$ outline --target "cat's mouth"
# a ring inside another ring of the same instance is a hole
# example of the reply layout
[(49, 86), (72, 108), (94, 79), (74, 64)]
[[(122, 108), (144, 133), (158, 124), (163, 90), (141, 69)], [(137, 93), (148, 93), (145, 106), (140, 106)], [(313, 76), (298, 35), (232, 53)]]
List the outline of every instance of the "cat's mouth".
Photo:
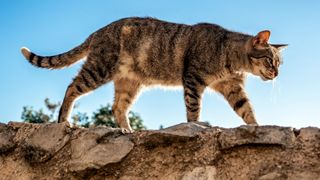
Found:
[(262, 75), (261, 78), (265, 81), (274, 79), (266, 75), (260, 70), (260, 74)]

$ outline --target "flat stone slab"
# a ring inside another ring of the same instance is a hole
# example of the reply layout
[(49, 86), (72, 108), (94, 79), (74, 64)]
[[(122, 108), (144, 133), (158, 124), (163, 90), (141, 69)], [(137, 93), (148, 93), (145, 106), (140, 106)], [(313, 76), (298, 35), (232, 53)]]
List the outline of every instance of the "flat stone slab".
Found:
[(48, 124), (42, 125), (40, 126), (31, 133), (28, 138), (27, 137), (23, 143), (22, 144), (23, 148), (26, 149), (25, 153), (26, 151), (25, 157), (29, 159), (32, 162), (41, 162), (45, 161), (51, 157), (61, 149), (69, 141), (70, 137), (69, 133), (70, 133), (71, 129), (64, 123), (54, 123), (52, 124)]
[(160, 130), (149, 131), (145, 131), (146, 133), (142, 136), (144, 136), (143, 141), (138, 144), (143, 144), (149, 148), (153, 148), (158, 146), (169, 145), (172, 143), (177, 142), (184, 142), (196, 137), (198, 134), (210, 127), (204, 125), (192, 122), (188, 123), (183, 123), (173, 126)]
[(180, 136), (189, 137), (193, 137), (197, 135), (200, 132), (208, 128), (209, 127), (204, 125), (204, 124), (192, 122), (188, 122), (190, 123), (183, 123), (173, 126), (157, 131), (160, 133), (173, 135)]
[(98, 169), (108, 164), (120, 162), (134, 147), (134, 143), (131, 142), (129, 138), (121, 133), (121, 129), (117, 129), (104, 127), (98, 127), (94, 128), (80, 130), (76, 139), (72, 140), (71, 145), (71, 149), (72, 155), (71, 160), (69, 164), (69, 169), (72, 171), (82, 171), (88, 169)]
[(320, 129), (315, 127), (308, 127), (304, 128), (301, 128), (299, 132), (298, 138), (303, 141), (307, 141), (311, 142), (318, 141), (319, 143), (320, 139)]
[(228, 149), (237, 146), (249, 144), (269, 144), (280, 145), (285, 147), (289, 147), (294, 143), (295, 139), (296, 139), (292, 128), (273, 126), (239, 126), (241, 127), (230, 129), (223, 129), (218, 139), (222, 149)]

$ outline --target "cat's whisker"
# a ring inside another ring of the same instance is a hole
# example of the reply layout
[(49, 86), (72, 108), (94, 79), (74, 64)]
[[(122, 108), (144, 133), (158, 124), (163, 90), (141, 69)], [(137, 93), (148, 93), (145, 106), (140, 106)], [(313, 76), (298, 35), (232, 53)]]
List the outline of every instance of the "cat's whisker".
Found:
[(277, 101), (277, 100), (279, 93), (279, 86), (277, 84), (277, 80), (275, 77), (272, 81), (272, 88), (270, 94), (270, 99), (272, 103), (276, 103)]

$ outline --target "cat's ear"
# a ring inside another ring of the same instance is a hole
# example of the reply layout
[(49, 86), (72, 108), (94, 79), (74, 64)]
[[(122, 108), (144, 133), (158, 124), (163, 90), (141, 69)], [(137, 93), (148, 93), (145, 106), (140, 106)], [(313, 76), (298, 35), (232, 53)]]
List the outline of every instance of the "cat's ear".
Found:
[(281, 51), (287, 47), (289, 45), (287, 44), (269, 44), (272, 46), (276, 48), (280, 51)]
[(253, 38), (252, 43), (253, 46), (262, 45), (266, 45), (268, 43), (271, 32), (269, 30), (265, 30), (260, 32)]

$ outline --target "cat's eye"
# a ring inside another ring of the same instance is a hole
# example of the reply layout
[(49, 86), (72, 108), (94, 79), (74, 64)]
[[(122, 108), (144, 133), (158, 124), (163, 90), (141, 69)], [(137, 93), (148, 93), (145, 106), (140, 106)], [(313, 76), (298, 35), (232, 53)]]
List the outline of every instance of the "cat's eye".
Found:
[(272, 58), (268, 57), (266, 58), (268, 63), (273, 64), (272, 62), (273, 62)]

